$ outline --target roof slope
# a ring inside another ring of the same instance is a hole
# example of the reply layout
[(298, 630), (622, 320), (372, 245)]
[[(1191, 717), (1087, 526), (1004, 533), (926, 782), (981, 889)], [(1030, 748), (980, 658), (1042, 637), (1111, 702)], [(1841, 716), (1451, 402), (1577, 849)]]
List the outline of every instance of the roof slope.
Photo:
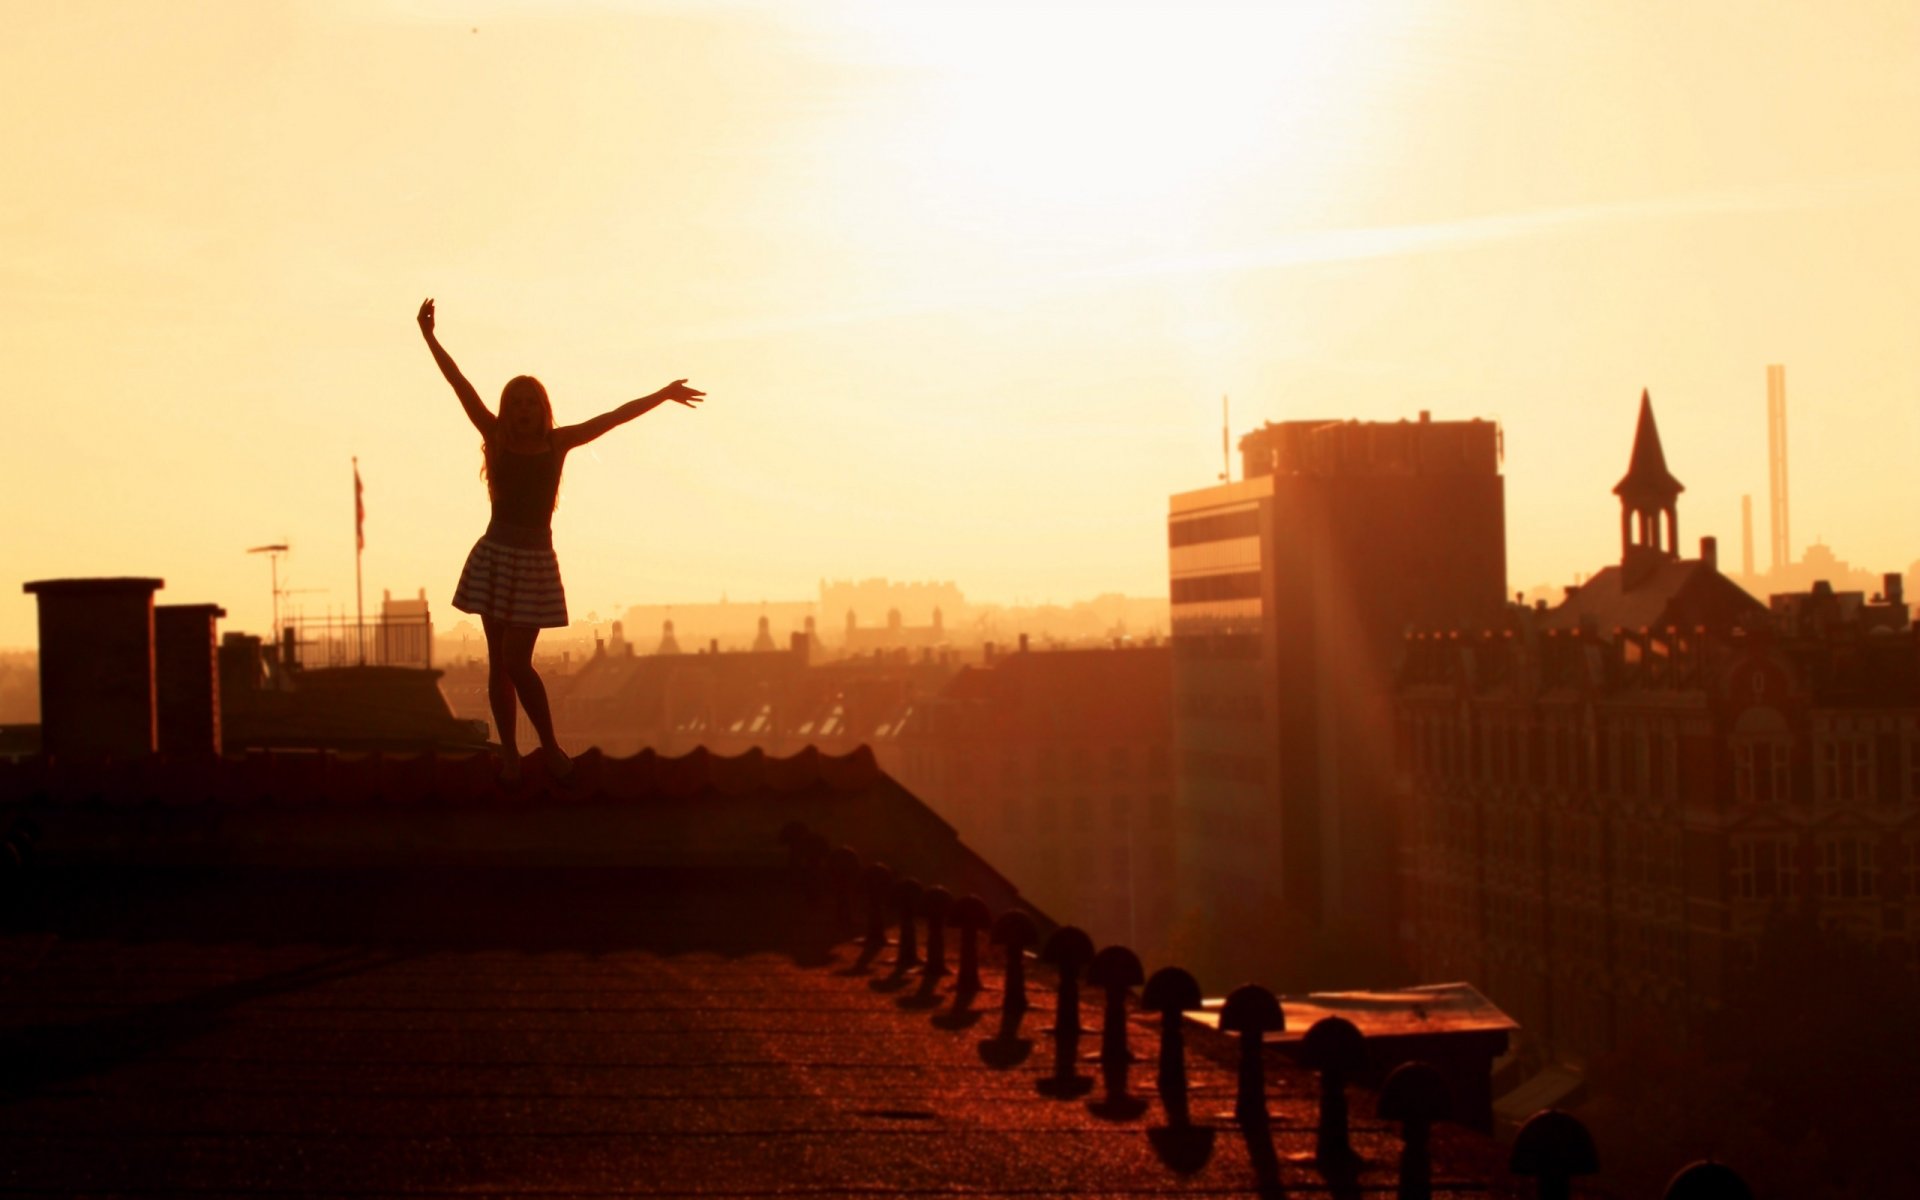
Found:
[(1032, 908), (1002, 874), (961, 841), (953, 828), (879, 768), (865, 747), (840, 757), (809, 749), (783, 758), (752, 751), (730, 758), (699, 750), (674, 758), (646, 751), (622, 759), (584, 752), (564, 785), (533, 774), (520, 790), (502, 789), (487, 755), (349, 755), (325, 753), (253, 753), (241, 759), (0, 762), (0, 824), (26, 814), (42, 827), (41, 852), (51, 864), (149, 866), (269, 866), (299, 868), (472, 867), (698, 869), (766, 869), (786, 861), (777, 836), (788, 823), (802, 822), (836, 844), (851, 843), (907, 875), (948, 880), (947, 886), (979, 894), (992, 908)]
[(1767, 608), (1703, 560), (1668, 560), (1653, 564), (1628, 587), (1628, 575), (1619, 564), (1606, 567), (1570, 593), (1561, 604), (1547, 611), (1541, 622), (1544, 628), (1576, 629), (1589, 620), (1601, 633), (1618, 629), (1714, 627), (1754, 627), (1766, 619)]
[[(1159, 1109), (1118, 1120), (1040, 1090), (1050, 1054), (993, 1068), (979, 1054), (984, 1028), (904, 1003), (846, 965), (794, 952), (807, 923), (792, 895), (746, 878), (690, 877), (650, 888), (617, 871), (221, 873), (81, 885), (43, 900), (36, 923), (0, 942), (15, 958), (0, 999), (0, 1048), (7, 1056), (7, 1183), (43, 1192), (355, 1195), (472, 1192), (494, 1195), (950, 1195), (1250, 1194), (1263, 1168), (1288, 1192), (1326, 1189), (1327, 1179), (1295, 1156), (1313, 1150), (1313, 1081), (1276, 1063), (1272, 1146), (1246, 1139), (1228, 1125), (1211, 1136), (1210, 1158), (1187, 1174), (1166, 1165), (1151, 1130)], [(1485, 1179), (1494, 1151), (1479, 1139), (1445, 1126), (1434, 1131), (1437, 1195)], [(1391, 1190), (1399, 1142), (1356, 1104), (1359, 1189)], [(1205, 1120), (1234, 1097), (1229, 1071), (1194, 1054), (1195, 1114)], [(1153, 1041), (1136, 1017), (1134, 1090), (1150, 1096)], [(1023, 1033), (1037, 1039), (1046, 1014), (1033, 1013)]]

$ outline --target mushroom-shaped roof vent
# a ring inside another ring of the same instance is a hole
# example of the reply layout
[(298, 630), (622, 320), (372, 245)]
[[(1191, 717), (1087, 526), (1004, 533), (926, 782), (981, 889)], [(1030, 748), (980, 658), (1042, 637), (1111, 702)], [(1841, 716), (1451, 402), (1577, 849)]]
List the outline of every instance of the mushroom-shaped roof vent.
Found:
[(896, 904), (917, 912), (919, 903), (925, 889), (917, 880), (910, 878), (899, 878), (892, 884), (891, 895)]
[(1030, 915), (1020, 909), (1012, 909), (1001, 915), (995, 922), (992, 929), (991, 940), (993, 944), (1021, 950), (1031, 947), (1038, 939), (1038, 930)]
[(1709, 1160), (1703, 1160), (1685, 1167), (1672, 1178), (1664, 1193), (1664, 1200), (1752, 1200), (1752, 1192), (1744, 1180), (1734, 1171), (1724, 1164)]
[(919, 903), (921, 915), (935, 921), (944, 921), (953, 903), (953, 897), (947, 888), (936, 885), (927, 888), (921, 893)]
[(1168, 967), (1156, 971), (1146, 982), (1141, 1003), (1143, 1009), (1164, 1014), (1198, 1010), (1203, 1004), (1200, 988), (1194, 976), (1182, 968)]
[(1303, 1063), (1314, 1070), (1347, 1073), (1357, 1070), (1365, 1060), (1365, 1037), (1352, 1022), (1337, 1016), (1329, 1016), (1316, 1021), (1302, 1038), (1300, 1056)]
[(1113, 945), (1101, 949), (1092, 959), (1087, 969), (1086, 980), (1092, 986), (1098, 988), (1132, 988), (1144, 982), (1144, 970), (1136, 954), (1125, 946)]
[(882, 890), (890, 888), (896, 874), (887, 864), (875, 861), (865, 868), (862, 877), (869, 890)]
[(1598, 1157), (1590, 1133), (1579, 1119), (1562, 1110), (1546, 1109), (1535, 1114), (1526, 1121), (1516, 1135), (1509, 1162), (1509, 1169), (1517, 1175), (1533, 1177), (1567, 1177), (1597, 1173), (1599, 1169)]
[(983, 900), (976, 895), (969, 894), (957, 900), (947, 914), (947, 921), (960, 929), (974, 929), (986, 927), (992, 920), (991, 913)]
[(1054, 930), (1043, 945), (1040, 956), (1042, 961), (1068, 971), (1076, 972), (1094, 956), (1094, 947), (1090, 937), (1083, 929), (1070, 925), (1064, 925)]
[(1285, 1031), (1284, 1012), (1273, 992), (1261, 985), (1249, 983), (1235, 988), (1226, 998), (1221, 1015), (1221, 1029), (1229, 1032), (1242, 1033), (1264, 1033)]
[(1402, 1064), (1390, 1073), (1382, 1085), (1378, 1100), (1378, 1115), (1384, 1120), (1406, 1122), (1428, 1123), (1449, 1118), (1452, 1112), (1451, 1090), (1445, 1078), (1437, 1068), (1427, 1063), (1414, 1061)]

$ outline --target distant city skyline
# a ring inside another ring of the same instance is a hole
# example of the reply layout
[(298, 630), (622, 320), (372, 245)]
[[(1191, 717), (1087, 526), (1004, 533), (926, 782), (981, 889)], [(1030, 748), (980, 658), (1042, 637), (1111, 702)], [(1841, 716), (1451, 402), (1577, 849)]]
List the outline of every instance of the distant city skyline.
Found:
[[(1167, 495), (1209, 485), (1219, 469), (1220, 395), (1232, 396), (1233, 433), (1304, 416), (1498, 420), (1507, 456), (1509, 588), (1561, 585), (1608, 555), (1606, 494), (1628, 445), (1622, 420), (1650, 388), (1669, 449), (1687, 463), (1688, 543), (1713, 534), (1734, 564), (1746, 494), (1766, 564), (1767, 365), (1786, 366), (1796, 558), (1816, 540), (1866, 572), (1907, 571), (1920, 553), (1900, 509), (1920, 422), (1920, 369), (1909, 326), (1920, 301), (1920, 9), (1890, 0), (1822, 10), (1721, 4), (1550, 12), (1516, 1), (1466, 7), (1407, 0), (1337, 6), (989, 4), (958, 10), (864, 3), (490, 2), (443, 11), (400, 0), (353, 3), (211, 4), (189, 16), (132, 2), (22, 9), (0, 59), (14, 187), (0, 204), (0, 339), (14, 399), (0, 453), (0, 523), (17, 580), (119, 574), (164, 576), (171, 600), (219, 602), (232, 629), (268, 626), (267, 566), (248, 547), (287, 541), (286, 580), (312, 609), (353, 610), (352, 459), (365, 479), (367, 594), (426, 592), (440, 615), (486, 510), (477, 439), (417, 345), (414, 307), (436, 295), (443, 337), (490, 403), (512, 374), (539, 374), (565, 422), (688, 376), (712, 397), (699, 412), (667, 411), (568, 468), (555, 524), (569, 595), (581, 612), (696, 597), (805, 595), (819, 575), (958, 580), (981, 603), (1161, 593)], [(32, 599), (0, 590), (0, 647), (34, 644)]]

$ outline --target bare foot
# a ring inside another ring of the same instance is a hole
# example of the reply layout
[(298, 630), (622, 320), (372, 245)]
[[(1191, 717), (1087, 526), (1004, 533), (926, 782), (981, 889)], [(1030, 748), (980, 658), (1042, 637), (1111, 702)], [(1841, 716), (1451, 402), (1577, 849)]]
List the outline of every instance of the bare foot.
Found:
[(565, 781), (572, 773), (575, 768), (571, 758), (556, 747), (548, 747), (546, 750), (549, 772), (556, 781)]
[(508, 749), (502, 752), (500, 759), (500, 778), (503, 784), (510, 786), (517, 785), (521, 778), (521, 761), (518, 752), (514, 750)]

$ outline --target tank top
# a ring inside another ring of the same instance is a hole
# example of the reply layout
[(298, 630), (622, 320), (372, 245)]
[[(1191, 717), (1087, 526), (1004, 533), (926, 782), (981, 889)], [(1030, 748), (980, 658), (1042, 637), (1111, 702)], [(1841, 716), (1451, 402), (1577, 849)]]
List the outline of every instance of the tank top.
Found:
[(508, 544), (538, 548), (551, 546), (551, 522), (561, 471), (561, 454), (550, 444), (547, 450), (523, 454), (498, 445), (487, 447), (488, 472), (492, 502), (488, 538)]

